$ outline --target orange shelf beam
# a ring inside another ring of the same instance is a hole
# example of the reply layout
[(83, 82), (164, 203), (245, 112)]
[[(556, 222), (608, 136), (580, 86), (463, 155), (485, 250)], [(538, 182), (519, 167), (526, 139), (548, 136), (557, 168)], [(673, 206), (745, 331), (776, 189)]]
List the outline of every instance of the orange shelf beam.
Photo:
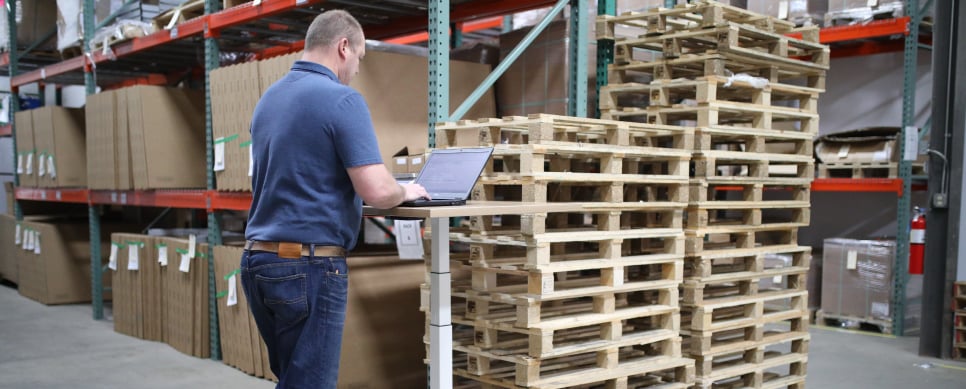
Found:
[(815, 179), (812, 183), (812, 191), (819, 192), (891, 192), (901, 196), (903, 191), (903, 181), (900, 179), (862, 179), (840, 178), (827, 178), (823, 179)]
[(210, 191), (211, 201), (211, 209), (216, 210), (250, 211), (252, 199), (252, 194), (249, 192), (228, 192)]
[(137, 206), (158, 207), (166, 207), (192, 209), (208, 209), (208, 195), (207, 190), (200, 189), (198, 190), (163, 190), (141, 191), (113, 191), (101, 190), (91, 191), (91, 203), (96, 204), (111, 204)]
[(0, 126), (0, 137), (7, 136), (11, 136), (12, 134), (12, 125), (8, 124), (6, 125)]
[[(477, 21), (462, 23), (460, 30), (463, 33), (467, 33), (494, 28), (502, 27), (503, 22), (501, 17), (494, 17)], [(429, 37), (428, 32), (424, 31), (422, 32), (388, 39), (384, 42), (396, 44), (410, 44), (428, 41)]]
[(896, 35), (909, 35), (908, 26), (911, 18), (907, 16), (898, 18), (875, 21), (860, 25), (838, 26), (824, 28), (820, 30), (820, 43), (828, 43), (843, 42), (866, 39), (886, 37)]
[(52, 189), (30, 188), (15, 188), (15, 195), (16, 199), (21, 200), (46, 201), (55, 202), (76, 203), (89, 204), (90, 199), (89, 190), (85, 189)]

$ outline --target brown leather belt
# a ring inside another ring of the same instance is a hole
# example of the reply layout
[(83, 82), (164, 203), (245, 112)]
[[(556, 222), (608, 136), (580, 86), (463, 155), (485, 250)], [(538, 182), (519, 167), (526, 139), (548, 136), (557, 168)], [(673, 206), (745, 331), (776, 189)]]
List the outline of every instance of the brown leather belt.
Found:
[(313, 250), (313, 245), (287, 242), (277, 242), (247, 241), (245, 250), (272, 252), (278, 254), (280, 258), (297, 259), (306, 256), (327, 257), (345, 257), (347, 253), (344, 248), (336, 246), (326, 246), (316, 245)]

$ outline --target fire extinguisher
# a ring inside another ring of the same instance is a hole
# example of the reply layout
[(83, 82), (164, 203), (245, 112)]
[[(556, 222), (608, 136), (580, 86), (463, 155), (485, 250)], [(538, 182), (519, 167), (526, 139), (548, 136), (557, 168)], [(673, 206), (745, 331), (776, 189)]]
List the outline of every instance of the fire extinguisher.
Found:
[(923, 274), (924, 264), (925, 245), (926, 221), (925, 212), (918, 207), (915, 207), (914, 214), (911, 222), (909, 260), (909, 274)]

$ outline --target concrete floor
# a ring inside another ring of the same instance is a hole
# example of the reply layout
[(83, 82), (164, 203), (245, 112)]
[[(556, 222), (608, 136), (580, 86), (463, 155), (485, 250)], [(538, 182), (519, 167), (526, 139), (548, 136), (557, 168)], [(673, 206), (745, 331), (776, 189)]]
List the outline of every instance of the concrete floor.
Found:
[[(91, 320), (90, 305), (75, 305), (48, 307), (22, 297), (13, 289), (7, 286), (0, 287), (0, 388), (227, 388), (272, 388), (273, 383), (252, 377), (219, 362), (189, 357), (162, 343), (143, 341), (113, 332), (112, 322)], [(918, 338), (892, 338), (816, 327), (812, 329), (808, 370), (807, 388), (958, 388), (966, 388), (966, 364), (920, 357), (916, 355)], [(921, 368), (920, 364), (931, 364), (932, 368)]]

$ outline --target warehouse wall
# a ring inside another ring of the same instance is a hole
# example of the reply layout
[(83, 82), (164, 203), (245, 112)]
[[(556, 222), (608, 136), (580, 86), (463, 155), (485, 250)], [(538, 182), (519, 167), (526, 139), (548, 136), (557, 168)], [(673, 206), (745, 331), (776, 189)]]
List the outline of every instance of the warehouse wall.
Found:
[[(828, 74), (827, 91), (819, 98), (819, 112), (821, 116), (821, 134), (825, 134), (871, 126), (901, 126), (902, 115), (903, 53), (898, 52), (850, 58), (834, 59)], [(896, 195), (888, 193), (812, 193), (812, 205), (811, 226), (801, 231), (800, 243), (820, 248), (824, 239), (830, 237), (841, 237), (858, 239), (876, 237), (894, 237), (896, 233)], [(917, 80), (916, 126), (922, 126), (931, 114), (932, 76), (930, 52), (920, 50)], [(913, 205), (926, 205), (926, 193), (918, 192), (913, 195)]]

